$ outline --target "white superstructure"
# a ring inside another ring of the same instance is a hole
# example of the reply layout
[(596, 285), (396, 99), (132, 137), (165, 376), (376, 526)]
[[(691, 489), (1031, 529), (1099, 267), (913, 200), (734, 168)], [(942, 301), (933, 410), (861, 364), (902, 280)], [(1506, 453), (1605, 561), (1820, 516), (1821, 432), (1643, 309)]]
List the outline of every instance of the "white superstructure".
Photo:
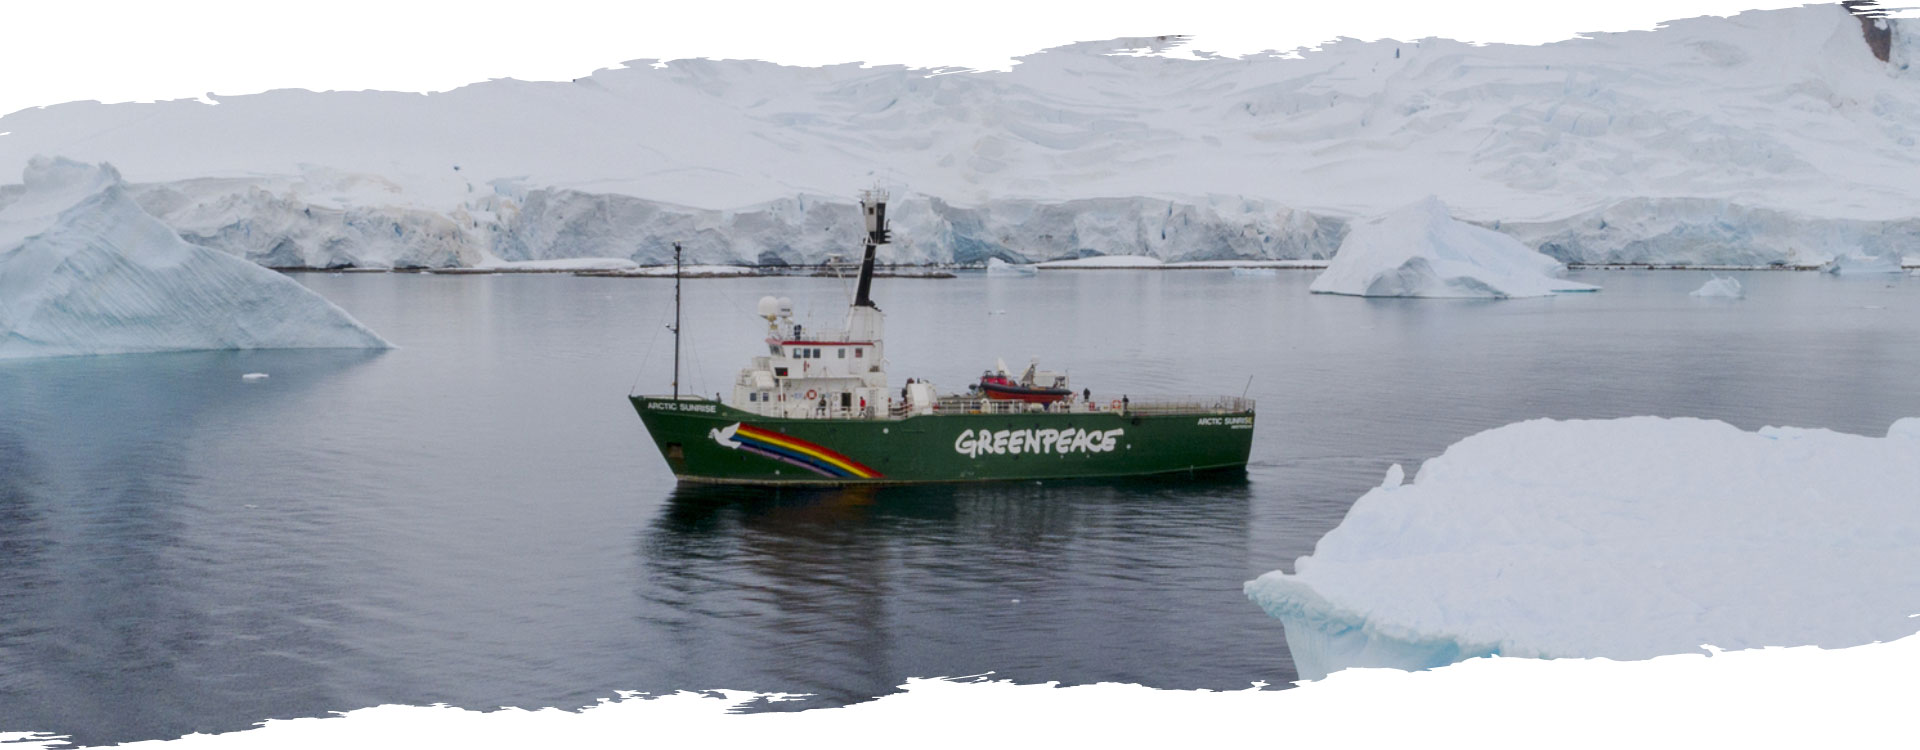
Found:
[(897, 411), (927, 413), (935, 402), (932, 384), (914, 382), (898, 394), (890, 394), (885, 369), (883, 335), (884, 315), (869, 297), (876, 247), (889, 241), (885, 210), (887, 195), (884, 191), (867, 191), (861, 202), (866, 221), (867, 239), (857, 290), (841, 330), (818, 330), (807, 328), (794, 320), (791, 299), (762, 297), (757, 313), (768, 322), (767, 355), (756, 357), (736, 378), (730, 406), (749, 412), (783, 418), (874, 418), (894, 415)]

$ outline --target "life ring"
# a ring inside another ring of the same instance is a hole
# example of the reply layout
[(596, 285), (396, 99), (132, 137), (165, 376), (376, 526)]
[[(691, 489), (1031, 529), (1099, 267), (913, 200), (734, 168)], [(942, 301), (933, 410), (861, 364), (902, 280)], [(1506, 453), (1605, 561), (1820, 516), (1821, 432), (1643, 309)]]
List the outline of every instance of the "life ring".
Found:
[(1120, 410), (1122, 405), (1120, 400), (1112, 400), (1110, 403), (1110, 408), (1116, 411)]
[(816, 399), (818, 394), (815, 390), (810, 389), (805, 395), (805, 399), (811, 401)]

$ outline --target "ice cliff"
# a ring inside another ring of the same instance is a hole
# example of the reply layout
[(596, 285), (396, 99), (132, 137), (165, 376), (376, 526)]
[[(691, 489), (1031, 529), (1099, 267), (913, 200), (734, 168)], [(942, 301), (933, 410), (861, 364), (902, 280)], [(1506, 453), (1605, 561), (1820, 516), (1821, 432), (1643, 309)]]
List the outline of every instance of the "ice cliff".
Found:
[(67, 103), (0, 116), (0, 173), (39, 153), (113, 162), (126, 171), (143, 206), (191, 240), (272, 265), (457, 265), (581, 256), (661, 261), (667, 241), (683, 240), (696, 262), (812, 262), (855, 243), (858, 232), (840, 233), (857, 191), (882, 181), (896, 190), (897, 261), (1033, 261), (1092, 254), (1153, 256), (1163, 260), (1327, 258), (1350, 222), (1435, 194), (1467, 222), (1505, 232), (1563, 262), (1817, 264), (1844, 253), (1884, 254), (1919, 244), (1920, 80), (1910, 66), (1920, 46), (1915, 18), (1884, 19), (1886, 60), (1863, 39), (1861, 22), (1836, 4), (1674, 21), (1652, 31), (1602, 33), (1541, 46), (1343, 39), (1309, 50), (1199, 60), (1129, 54), (1142, 40), (1079, 43), (1028, 55), (1009, 72), (933, 70), (851, 64), (807, 69), (754, 61), (643, 60), (562, 83), (495, 80), (435, 94), (282, 91), (146, 104)]
[(13, 358), (199, 349), (385, 347), (389, 344), (331, 303), (284, 276), (227, 254), (190, 244), (138, 206), (113, 166), (85, 164), (63, 159), (37, 159), (27, 163), (21, 188), (0, 195), (0, 359)]
[(1246, 595), (1280, 621), (1300, 675), (1310, 680), (1347, 667), (1429, 668), (1480, 655), (1640, 659), (1701, 650), (1810, 645), (1839, 648), (1902, 638), (1920, 630), (1913, 616), (1920, 607), (1920, 504), (1913, 503), (1913, 488), (1920, 485), (1920, 419), (1897, 420), (1882, 438), (1773, 426), (1749, 433), (1717, 421), (1638, 417), (1604, 421), (1529, 420), (1463, 439), (1420, 467), (1416, 479), (1403, 485), (1397, 464), (1290, 573), (1275, 571), (1245, 584)]
[(1597, 287), (1558, 278), (1562, 264), (1525, 246), (1508, 235), (1454, 220), (1440, 200), (1431, 197), (1386, 215), (1354, 224), (1327, 269), (1309, 286), (1314, 293), (1385, 297), (1495, 298), (1546, 296), (1566, 291), (1595, 291)]

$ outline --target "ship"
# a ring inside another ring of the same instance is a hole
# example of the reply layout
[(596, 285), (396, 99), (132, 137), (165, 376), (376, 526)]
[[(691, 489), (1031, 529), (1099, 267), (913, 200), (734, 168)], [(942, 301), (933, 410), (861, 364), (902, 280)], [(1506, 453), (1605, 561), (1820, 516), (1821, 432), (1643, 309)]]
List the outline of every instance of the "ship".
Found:
[(795, 321), (790, 299), (762, 297), (755, 312), (767, 323), (765, 349), (734, 377), (729, 399), (679, 392), (680, 286), (676, 279), (674, 380), (671, 394), (627, 396), (672, 473), (681, 482), (752, 485), (860, 485), (1130, 477), (1185, 473), (1244, 471), (1250, 453), (1255, 422), (1255, 403), (1244, 396), (1160, 397), (1130, 395), (1100, 403), (1085, 392), (1075, 399), (1063, 376), (1041, 375), (1031, 365), (1020, 382), (1007, 377), (1004, 365), (984, 376), (1019, 390), (1047, 392), (1040, 395), (996, 394), (978, 384), (965, 394), (940, 394), (932, 382), (913, 378), (896, 392), (887, 380), (883, 315), (871, 295), (877, 249), (891, 241), (884, 190), (869, 190), (860, 196), (866, 231), (863, 258), (842, 328), (818, 331)]

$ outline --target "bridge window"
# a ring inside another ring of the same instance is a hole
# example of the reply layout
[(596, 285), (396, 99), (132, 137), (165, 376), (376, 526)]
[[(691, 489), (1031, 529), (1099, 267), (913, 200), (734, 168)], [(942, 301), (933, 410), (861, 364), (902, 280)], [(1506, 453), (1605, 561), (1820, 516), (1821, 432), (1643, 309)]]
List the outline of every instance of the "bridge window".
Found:
[(855, 358), (863, 358), (863, 349), (858, 347), (854, 348), (854, 354)]
[(846, 359), (847, 350), (844, 348), (838, 348), (838, 359)]

